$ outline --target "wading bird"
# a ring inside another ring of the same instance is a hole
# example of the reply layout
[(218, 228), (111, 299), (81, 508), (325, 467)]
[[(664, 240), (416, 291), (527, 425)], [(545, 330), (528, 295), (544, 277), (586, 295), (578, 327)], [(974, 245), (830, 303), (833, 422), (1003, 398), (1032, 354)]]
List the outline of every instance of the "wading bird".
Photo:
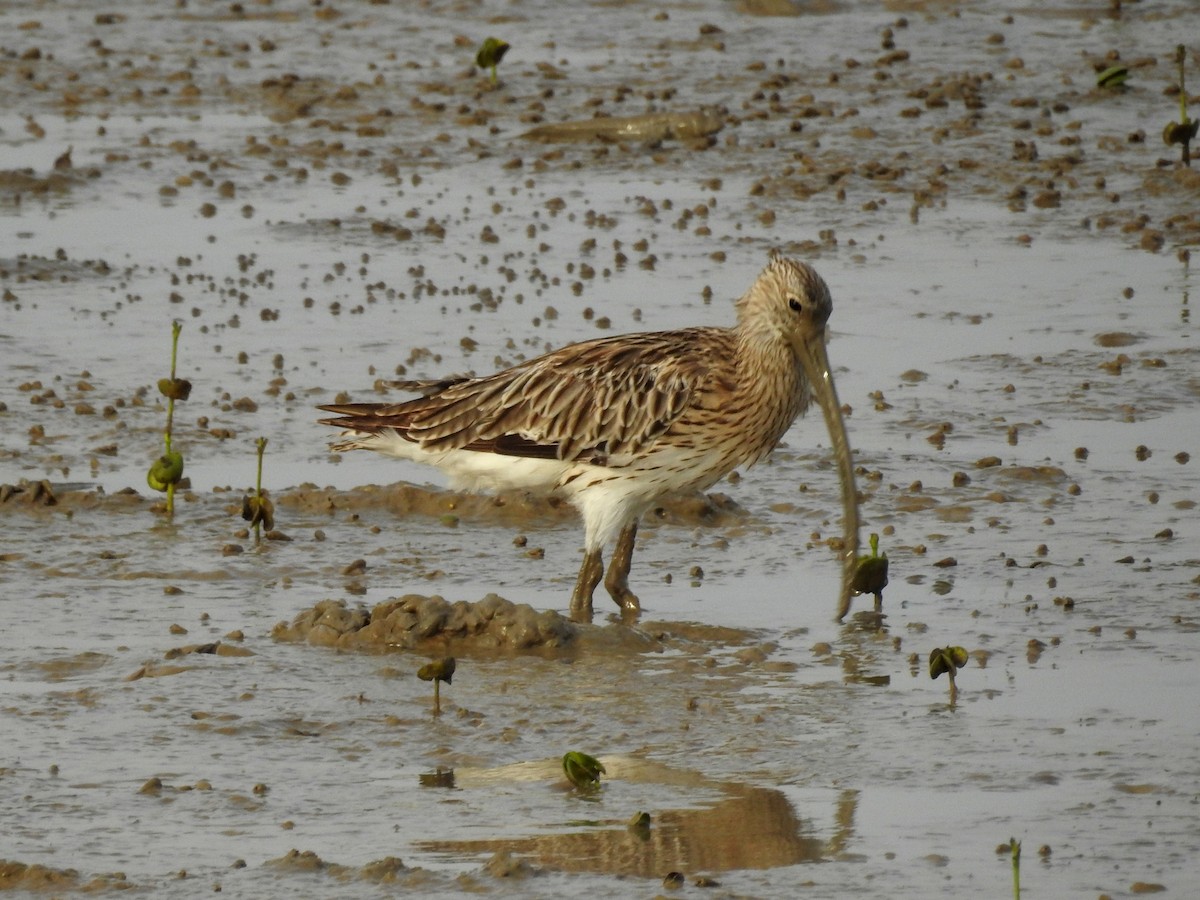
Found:
[[(401, 403), (347, 403), (319, 407), (338, 416), (321, 422), (344, 430), (333, 450), (365, 449), (433, 465), (448, 473), (453, 487), (474, 490), (517, 489), (562, 496), (580, 510), (585, 526), (585, 553), (569, 603), (573, 619), (590, 622), (594, 590), (601, 580), (622, 611), (637, 614), (641, 604), (627, 583), (639, 517), (667, 494), (707, 489), (735, 468), (763, 460), (814, 398), (825, 414), (842, 478), (846, 520), (841, 618), (849, 604), (849, 580), (857, 555), (857, 510), (848, 445), (826, 353), (826, 324), (833, 306), (827, 285), (811, 266), (773, 253), (767, 266), (736, 304), (737, 322), (731, 327), (699, 327), (607, 337), (573, 344), (492, 375), (395, 383), (391, 386), (423, 395)], [(602, 553), (614, 541), (613, 556), (605, 573)]]

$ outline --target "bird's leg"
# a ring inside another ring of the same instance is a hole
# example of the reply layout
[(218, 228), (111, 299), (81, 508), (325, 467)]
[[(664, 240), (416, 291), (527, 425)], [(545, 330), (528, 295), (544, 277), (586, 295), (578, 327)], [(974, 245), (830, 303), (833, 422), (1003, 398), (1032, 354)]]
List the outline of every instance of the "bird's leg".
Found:
[(600, 581), (604, 571), (601, 548), (586, 551), (571, 598), (570, 609), (572, 620), (583, 623), (591, 623), (593, 609), (593, 591)]
[(625, 527), (619, 534), (604, 581), (606, 589), (623, 612), (635, 613), (640, 612), (640, 603), (638, 597), (629, 589), (628, 580), (638, 524), (634, 522)]

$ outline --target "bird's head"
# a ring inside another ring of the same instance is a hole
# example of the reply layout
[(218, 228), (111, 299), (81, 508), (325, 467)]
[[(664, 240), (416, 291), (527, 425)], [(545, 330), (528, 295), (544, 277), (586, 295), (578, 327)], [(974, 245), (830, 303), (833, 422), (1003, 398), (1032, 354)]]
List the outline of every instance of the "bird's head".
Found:
[(808, 264), (772, 252), (768, 264), (745, 295), (737, 302), (739, 320), (756, 331), (766, 330), (783, 338), (799, 352), (803, 345), (824, 344), (826, 325), (832, 310), (832, 302), (828, 286), (818, 273)]
[(842, 617), (849, 608), (850, 588), (858, 546), (858, 519), (857, 496), (848, 438), (826, 349), (827, 325), (832, 309), (832, 302), (828, 286), (812, 267), (802, 262), (772, 253), (768, 264), (738, 305), (739, 328), (748, 333), (786, 342), (802, 369), (808, 392), (821, 408), (828, 430), (842, 485), (845, 525), (843, 586), (838, 618)]

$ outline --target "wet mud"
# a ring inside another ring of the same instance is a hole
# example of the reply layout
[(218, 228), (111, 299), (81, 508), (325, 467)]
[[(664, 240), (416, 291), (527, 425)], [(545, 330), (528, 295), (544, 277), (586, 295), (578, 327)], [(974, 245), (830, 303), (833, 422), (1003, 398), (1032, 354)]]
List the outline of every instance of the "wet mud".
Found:
[(299, 615), (291, 624), (274, 628), (273, 635), (282, 640), (304, 640), (313, 645), (352, 649), (398, 649), (457, 655), (466, 651), (497, 650), (557, 649), (571, 645), (578, 636), (578, 628), (554, 610), (537, 611), (527, 604), (518, 605), (492, 594), (475, 603), (460, 601), (452, 604), (440, 597), (410, 595), (376, 605), (372, 610), (348, 609), (342, 602), (326, 601)]
[[(602, 757), (607, 776), (627, 782), (664, 788), (682, 787), (711, 794), (710, 802), (695, 809), (662, 810), (645, 822), (596, 822), (597, 827), (569, 833), (517, 839), (421, 842), (421, 849), (447, 855), (491, 853), (488, 869), (516, 858), (526, 865), (515, 872), (523, 877), (554, 871), (606, 873), (656, 880), (671, 872), (691, 871), (690, 883), (698, 887), (717, 887), (720, 882), (707, 873), (746, 869), (762, 869), (836, 859), (844, 853), (854, 833), (855, 793), (847, 790), (839, 799), (834, 828), (829, 834), (814, 834), (812, 822), (803, 822), (783, 791), (739, 783), (722, 783), (693, 771), (672, 769), (642, 759)], [(455, 783), (474, 786), (527, 781), (553, 782), (560, 764), (556, 760), (486, 771), (456, 770)], [(747, 831), (764, 837), (750, 843), (740, 837)]]
[(529, 140), (547, 143), (585, 141), (631, 141), (650, 144), (659, 143), (667, 139), (686, 141), (700, 141), (720, 131), (724, 125), (724, 111), (699, 110), (695, 112), (673, 113), (654, 113), (636, 116), (609, 116), (543, 125), (524, 133), (522, 137)]
[[(688, 6), (523, 1), (495, 10), (455, 2), (302, 4), (280, 1), (114, 7), (67, 2), (0, 10), (0, 573), (1, 891), (42, 895), (446, 896), (812, 895), (908, 898), (961, 890), (1008, 896), (1011, 837), (1023, 842), (1022, 885), (1033, 896), (1195, 894), (1200, 774), (1195, 761), (1200, 555), (1195, 552), (1200, 383), (1191, 252), (1200, 241), (1200, 178), (1160, 136), (1180, 108), (1175, 49), (1194, 17), (1186, 3), (742, 2)], [(864, 596), (838, 625), (840, 482), (819, 416), (799, 421), (770, 459), (701, 496), (673, 498), (645, 517), (630, 579), (647, 612), (626, 623), (600, 599), (592, 627), (564, 619), (582, 537), (569, 507), (531, 495), (475, 496), (446, 490), (436, 473), (364, 454), (330, 455), (316, 405), (386, 398), (389, 381), (492, 370), (597, 334), (732, 322), (732, 303), (775, 248), (811, 261), (833, 289), (830, 354), (853, 450), (863, 524), (890, 562), (881, 612)], [(194, 388), (175, 408), (172, 444), (187, 460), (171, 518), (146, 475), (163, 450), (171, 321), (182, 321), (178, 371)], [(260, 536), (242, 518), (259, 436), (269, 438), (262, 476), (276, 519)], [(607, 768), (598, 791), (571, 788), (558, 762), (570, 750), (596, 755)], [(954, 704), (928, 660), (941, 647), (964, 648)], [(489, 34), (512, 43), (494, 82), (471, 62)], [(416, 671), (446, 655), (458, 663), (433, 715), (433, 688)], [(1197, 48), (1187, 46), (1188, 105), (1196, 116)], [(1097, 76), (1119, 63), (1125, 83), (1101, 87)]]

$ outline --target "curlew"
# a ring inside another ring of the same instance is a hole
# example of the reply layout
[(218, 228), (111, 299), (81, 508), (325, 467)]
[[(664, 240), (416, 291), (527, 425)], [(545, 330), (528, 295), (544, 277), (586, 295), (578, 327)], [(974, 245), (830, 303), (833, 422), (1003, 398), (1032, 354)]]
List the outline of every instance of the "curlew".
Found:
[[(491, 375), (393, 383), (394, 387), (422, 395), (404, 402), (335, 404), (319, 407), (337, 417), (320, 420), (343, 431), (333, 450), (365, 449), (434, 465), (448, 474), (453, 487), (471, 490), (519, 489), (563, 497), (578, 509), (585, 525), (584, 555), (570, 600), (571, 617), (584, 622), (591, 619), (594, 590), (602, 579), (609, 594), (624, 612), (636, 614), (641, 606), (628, 581), (639, 518), (667, 494), (707, 489), (735, 468), (752, 465), (768, 456), (791, 425), (815, 400), (824, 413), (839, 466), (844, 507), (843, 586), (838, 619), (847, 611), (857, 546), (857, 506), (849, 448), (826, 352), (827, 323), (833, 305), (826, 282), (808, 264), (772, 253), (769, 263), (736, 304), (736, 323), (730, 327), (697, 327), (607, 337), (573, 344)], [(602, 555), (609, 544), (615, 547), (606, 572)]]

